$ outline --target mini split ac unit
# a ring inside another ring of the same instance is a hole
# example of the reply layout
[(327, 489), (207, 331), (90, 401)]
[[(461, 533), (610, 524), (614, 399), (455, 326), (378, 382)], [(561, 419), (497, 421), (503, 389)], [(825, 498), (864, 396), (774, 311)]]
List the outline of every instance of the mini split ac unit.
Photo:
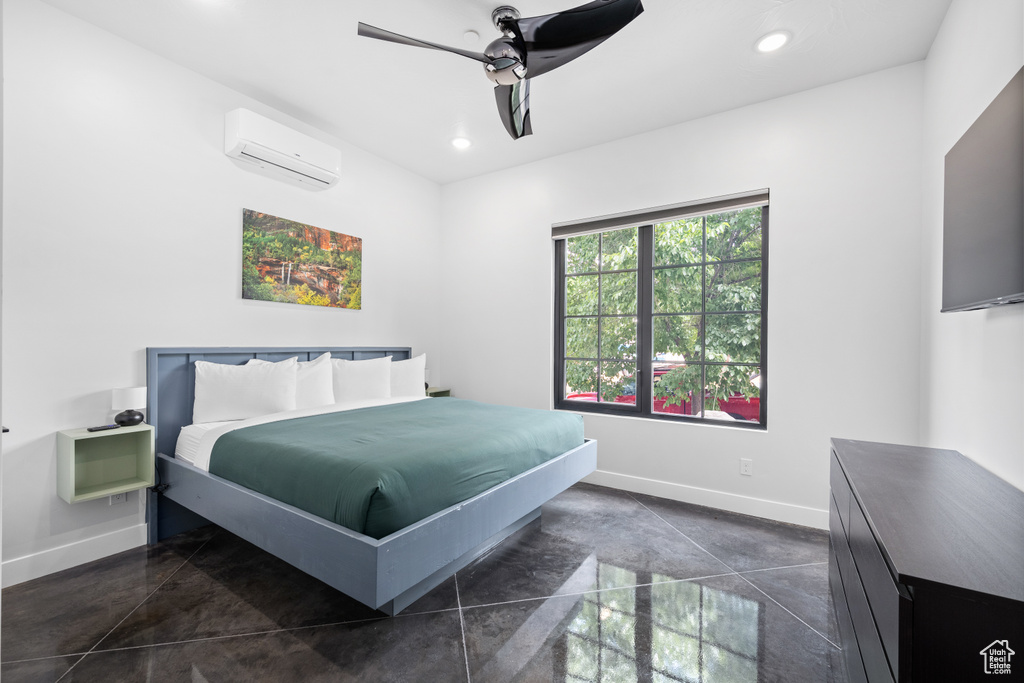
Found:
[(310, 188), (326, 189), (339, 181), (341, 156), (338, 150), (322, 142), (248, 110), (240, 108), (227, 113), (225, 117), (225, 154), (233, 158), (248, 162), (293, 181), (297, 181)]

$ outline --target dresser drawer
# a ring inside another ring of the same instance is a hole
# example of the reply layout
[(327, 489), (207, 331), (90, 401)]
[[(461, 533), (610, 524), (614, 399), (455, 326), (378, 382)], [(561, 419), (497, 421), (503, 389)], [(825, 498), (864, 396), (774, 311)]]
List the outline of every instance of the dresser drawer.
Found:
[(889, 683), (893, 681), (882, 642), (879, 636), (858, 569), (845, 535), (842, 530), (838, 514), (830, 514), (830, 535), (850, 613), (856, 634), (856, 643), (843, 643), (844, 648), (859, 648), (867, 678), (872, 683)]
[(829, 581), (833, 605), (840, 637), (840, 643), (843, 659), (846, 665), (847, 678), (852, 683), (868, 683), (859, 650), (856, 646), (856, 638), (838, 566), (836, 554), (834, 550), (830, 552), (829, 563)]
[(834, 451), (831, 453), (830, 472), (830, 483), (832, 494), (835, 499), (835, 504), (843, 526), (844, 530), (849, 530), (849, 514), (852, 496), (850, 486)]
[(905, 660), (911, 652), (900, 652), (900, 619), (904, 619), (907, 625), (911, 624), (911, 601), (901, 593), (883, 557), (859, 504), (854, 500), (850, 507), (850, 523), (847, 530), (851, 552), (867, 596), (878, 632), (883, 644), (893, 676), (899, 676), (901, 655)]
[[(839, 558), (838, 563), (840, 566), (841, 571), (848, 571), (845, 565), (849, 562), (852, 571), (852, 555), (849, 550), (848, 540), (846, 532), (842, 525), (835, 498), (833, 494), (830, 499), (829, 531), (831, 546), (831, 554), (835, 554)], [(843, 577), (849, 581), (849, 577)]]

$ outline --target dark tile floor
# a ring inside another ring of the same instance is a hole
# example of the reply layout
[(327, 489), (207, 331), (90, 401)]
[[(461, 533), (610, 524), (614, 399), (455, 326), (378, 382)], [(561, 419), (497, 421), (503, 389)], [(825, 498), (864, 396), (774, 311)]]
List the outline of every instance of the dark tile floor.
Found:
[(387, 619), (225, 531), (210, 527), (3, 590), (1, 648), (3, 681), (184, 681), (195, 683), (230, 681), (629, 681), (722, 683), (845, 681), (828, 590), (827, 533), (580, 483), (545, 505), (541, 517), (397, 616)]

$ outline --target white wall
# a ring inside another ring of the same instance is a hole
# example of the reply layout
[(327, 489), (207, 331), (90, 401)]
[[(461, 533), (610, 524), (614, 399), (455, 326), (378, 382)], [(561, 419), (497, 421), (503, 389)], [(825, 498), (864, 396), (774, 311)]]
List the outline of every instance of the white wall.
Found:
[[(438, 289), (432, 276), (439, 260), (440, 187), (304, 126), (245, 97), (34, 0), (4, 1), (4, 68), (3, 399), (5, 424), (13, 430), (3, 441), (3, 578), (5, 586), (143, 543), (144, 516), (139, 493), (130, 494), (128, 504), (110, 507), (106, 499), (69, 506), (55, 494), (55, 431), (111, 422), (110, 388), (145, 385), (145, 347), (185, 345), (410, 345), (437, 360)], [(351, 311), (241, 300), (240, 288), (241, 208), (252, 208), (363, 238), (363, 311)], [(339, 187), (315, 193), (240, 169), (222, 153), (224, 112), (242, 105), (337, 145), (343, 152), (343, 177)]]
[[(0, 161), (3, 157), (3, 120), (4, 102), (2, 85), (3, 63), (3, 14), (0, 10)], [(3, 164), (0, 162), (0, 339), (2, 339), (2, 283), (3, 221), (3, 195), (2, 191), (3, 181)], [(2, 547), (2, 528), (3, 476), (2, 466), (0, 466), (0, 547)], [(2, 386), (2, 344), (0, 344), (0, 386)], [(0, 425), (3, 421), (2, 417), (3, 413), (2, 406), (2, 392), (0, 392)], [(4, 438), (0, 434), (0, 456), (2, 456)], [(0, 585), (2, 585), (2, 563), (0, 563)]]
[[(600, 441), (596, 482), (818, 527), (827, 525), (829, 437), (912, 443), (918, 440), (920, 304), (919, 246), (923, 64), (917, 63), (443, 187), (444, 252), (452, 265), (444, 281), (443, 352), (446, 381), (459, 396), (541, 408), (552, 405), (552, 223), (764, 188), (771, 188), (768, 345), (770, 379), (769, 430), (762, 432), (587, 414), (586, 434)], [(738, 458), (752, 457), (754, 477), (739, 476)]]
[(985, 310), (940, 314), (941, 298), (943, 184), (944, 156), (1024, 63), (1024, 4), (1019, 0), (954, 0), (926, 61), (924, 170), (922, 240), (924, 255), (922, 309), (923, 350), (922, 371), (922, 438), (927, 445), (960, 451), (1019, 488), (1024, 489), (1024, 304), (1009, 305)]

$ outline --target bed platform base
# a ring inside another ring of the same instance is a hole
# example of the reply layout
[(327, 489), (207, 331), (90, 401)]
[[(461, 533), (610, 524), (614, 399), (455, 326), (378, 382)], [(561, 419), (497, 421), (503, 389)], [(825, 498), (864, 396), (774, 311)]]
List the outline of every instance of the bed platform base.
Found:
[(150, 539), (151, 543), (211, 521), (368, 606), (394, 616), (498, 543), (539, 517), (540, 506), (596, 468), (596, 441), (588, 442), (470, 499), (431, 516), (379, 540), (358, 533), (164, 455), (158, 455), (157, 464), (162, 491), (150, 512)]
[(410, 347), (230, 347), (147, 348), (148, 422), (156, 427), (158, 487), (149, 490), (147, 504), (149, 543), (210, 523), (224, 528), (368, 606), (395, 615), (501, 541), (539, 517), (541, 505), (596, 469), (596, 442), (592, 440), (480, 494), (378, 540), (356, 532), (226, 480), (171, 457), (180, 428), (191, 423), (194, 394), (194, 361), (199, 360), (239, 365), (254, 357), (276, 362), (292, 356), (308, 361), (327, 351), (335, 358), (358, 359), (391, 356), (398, 361), (412, 356)]

